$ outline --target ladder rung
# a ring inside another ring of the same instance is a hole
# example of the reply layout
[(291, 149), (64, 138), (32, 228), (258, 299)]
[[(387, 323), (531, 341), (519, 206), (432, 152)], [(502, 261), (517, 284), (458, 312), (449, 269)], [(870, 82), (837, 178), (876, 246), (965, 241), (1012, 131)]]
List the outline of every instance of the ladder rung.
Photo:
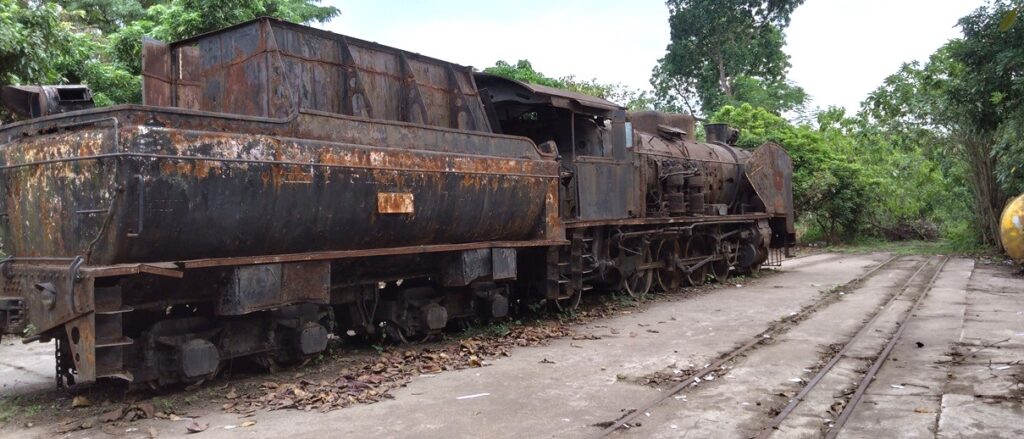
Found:
[(105, 340), (98, 340), (95, 346), (97, 349), (110, 347), (123, 346), (133, 344), (133, 339), (126, 337), (121, 337), (113, 339)]
[(115, 310), (103, 311), (97, 310), (95, 314), (102, 315), (113, 315), (131, 312), (135, 310), (129, 307), (123, 307), (123, 308)]

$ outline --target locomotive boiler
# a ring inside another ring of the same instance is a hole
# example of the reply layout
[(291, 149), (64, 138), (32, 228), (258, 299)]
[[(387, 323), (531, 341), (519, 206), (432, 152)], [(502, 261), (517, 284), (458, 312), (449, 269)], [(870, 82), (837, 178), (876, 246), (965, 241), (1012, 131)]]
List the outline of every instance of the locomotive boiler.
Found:
[(383, 336), (403, 341), (430, 336), (457, 322), (504, 318), (518, 305), (541, 302), (572, 310), (591, 289), (620, 289), (640, 298), (651, 290), (668, 292), (776, 263), (794, 238), (791, 186), (792, 165), (783, 148), (770, 143), (750, 152), (734, 147), (735, 129), (708, 124), (705, 142), (697, 142), (691, 116), (653, 112), (630, 113), (603, 99), (475, 72), (470, 68), (377, 44), (285, 22), (264, 18), (171, 44), (147, 39), (143, 45), (143, 104), (90, 109), (87, 88), (16, 87), (4, 91), (4, 104), (26, 119), (0, 128), (0, 236), (6, 258), (0, 261), (0, 332), (15, 334), (31, 328), (26, 341), (56, 341), (58, 382), (65, 385), (110, 378), (154, 386), (202, 381), (236, 359), (269, 365), (299, 361), (324, 350), (331, 332), (343, 338)]

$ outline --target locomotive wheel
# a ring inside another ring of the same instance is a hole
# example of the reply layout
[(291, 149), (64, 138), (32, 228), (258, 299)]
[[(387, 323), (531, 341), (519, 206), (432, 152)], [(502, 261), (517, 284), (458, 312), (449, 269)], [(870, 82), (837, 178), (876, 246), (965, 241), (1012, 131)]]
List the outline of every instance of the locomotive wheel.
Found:
[[(699, 268), (689, 272), (683, 271), (688, 286), (698, 286), (704, 284), (708, 271), (708, 263)], [(696, 257), (705, 255), (700, 249), (697, 239), (689, 239), (684, 247), (683, 256), (686, 258)]]
[(679, 241), (675, 239), (664, 239), (659, 242), (655, 253), (659, 261), (663, 262), (665, 266), (654, 271), (654, 275), (658, 288), (662, 292), (674, 292), (678, 290), (682, 281), (682, 273), (676, 265), (676, 262), (682, 253)]
[[(639, 300), (646, 296), (652, 286), (654, 274), (651, 269), (634, 269), (630, 274), (622, 276), (621, 288), (631, 297)], [(640, 242), (640, 255), (633, 256), (632, 258), (637, 261), (637, 265), (646, 265), (652, 263), (651, 246)]]
[(430, 333), (430, 332), (417, 334), (410, 331), (395, 322), (388, 321), (385, 327), (385, 335), (389, 338), (397, 340), (402, 344), (406, 344), (421, 343), (429, 340), (434, 334)]
[(707, 254), (716, 254), (724, 259), (716, 260), (708, 264), (708, 272), (714, 280), (720, 283), (724, 283), (729, 277), (731, 265), (727, 255), (718, 251), (720, 249), (715, 244), (715, 239), (709, 235), (704, 238), (705, 245), (704, 248)]
[(567, 284), (565, 284), (560, 288), (559, 297), (553, 301), (557, 310), (563, 312), (571, 312), (577, 309), (581, 301), (582, 296), (581, 291), (576, 290)]
[(729, 263), (725, 260), (720, 260), (710, 263), (709, 266), (710, 270), (709, 271), (710, 275), (714, 278), (714, 280), (720, 283), (724, 283), (728, 279), (730, 272), (730, 267)]
[(751, 276), (759, 274), (762, 264), (757, 264), (752, 266), (737, 270), (738, 274), (746, 276)]

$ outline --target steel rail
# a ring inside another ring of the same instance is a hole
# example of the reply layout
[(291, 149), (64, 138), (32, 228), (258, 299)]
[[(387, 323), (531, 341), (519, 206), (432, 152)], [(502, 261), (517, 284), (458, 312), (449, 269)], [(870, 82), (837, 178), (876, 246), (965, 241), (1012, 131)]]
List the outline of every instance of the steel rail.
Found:
[[(616, 420), (609, 426), (594, 436), (596, 438), (603, 438), (609, 435), (666, 400), (680, 392), (700, 378), (716, 370), (721, 366), (749, 350), (769, 340), (778, 328), (771, 326), (743, 345), (725, 354), (699, 371), (691, 374), (685, 379), (674, 386), (660, 396), (647, 403), (640, 408), (628, 413)], [(899, 256), (892, 256), (854, 279), (842, 285), (842, 289), (853, 287), (886, 266)], [(786, 321), (798, 320), (818, 310), (821, 306), (830, 301), (832, 295), (826, 295), (818, 300), (813, 304)]]
[(815, 387), (845, 355), (849, 348), (869, 330), (885, 311), (889, 308), (910, 289), (911, 285), (918, 276), (931, 262), (936, 257), (929, 257), (900, 288), (897, 293), (892, 295), (882, 307), (877, 308), (870, 320), (863, 325), (854, 336), (849, 339), (838, 352), (833, 355), (830, 359), (788, 404), (754, 438), (758, 439), (767, 439), (781, 424)]
[(880, 354), (859, 383), (858, 387), (831, 428), (826, 435), (826, 439), (835, 439), (858, 405), (867, 389), (874, 380), (877, 373), (885, 362), (906, 328), (906, 324), (932, 288), (939, 275), (950, 258), (946, 256), (922, 292), (917, 298), (912, 306), (898, 323), (898, 328)]

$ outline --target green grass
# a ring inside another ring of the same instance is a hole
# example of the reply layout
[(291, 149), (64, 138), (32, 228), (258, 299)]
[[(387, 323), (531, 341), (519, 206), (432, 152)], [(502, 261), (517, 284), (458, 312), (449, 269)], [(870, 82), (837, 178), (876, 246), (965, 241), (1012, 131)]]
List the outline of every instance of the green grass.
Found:
[(27, 400), (21, 397), (16, 396), (14, 397), (6, 397), (0, 398), (0, 423), (6, 423), (16, 419), (30, 417), (39, 413), (43, 410), (44, 406), (37, 401)]
[(997, 254), (993, 248), (976, 244), (959, 242), (948, 240), (926, 241), (902, 241), (896, 242), (879, 239), (865, 239), (853, 243), (825, 246), (825, 250), (843, 253), (864, 253), (884, 251), (899, 255), (954, 255), (977, 256), (990, 256)]

